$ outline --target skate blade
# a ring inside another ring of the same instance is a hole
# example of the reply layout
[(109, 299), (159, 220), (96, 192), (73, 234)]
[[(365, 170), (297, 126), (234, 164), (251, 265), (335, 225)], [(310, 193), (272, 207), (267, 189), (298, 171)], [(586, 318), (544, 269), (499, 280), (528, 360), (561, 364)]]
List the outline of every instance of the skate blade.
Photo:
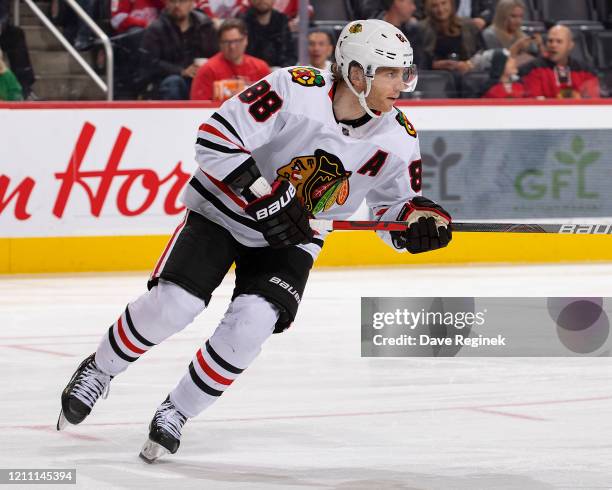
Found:
[(149, 464), (154, 463), (158, 459), (163, 456), (170, 453), (166, 448), (155, 442), (148, 439), (145, 443), (139, 455), (139, 457)]
[(56, 427), (57, 430), (60, 431), (67, 427), (69, 425), (70, 425), (63, 413), (63, 410), (61, 410), (58, 419)]

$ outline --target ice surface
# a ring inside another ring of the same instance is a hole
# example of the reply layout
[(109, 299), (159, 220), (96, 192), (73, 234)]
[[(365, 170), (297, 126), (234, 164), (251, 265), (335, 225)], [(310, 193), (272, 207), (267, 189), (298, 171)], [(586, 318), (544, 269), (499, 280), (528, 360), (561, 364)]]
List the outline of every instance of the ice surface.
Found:
[(128, 302), (145, 290), (145, 273), (63, 276), (0, 276), (0, 379), (2, 383), (0, 468), (76, 468), (78, 488), (311, 489), (485, 489), (612, 488), (612, 368), (610, 358), (543, 358), (361, 359), (359, 296), (612, 296), (612, 265), (598, 264), (589, 266), (473, 267), (314, 270), (296, 322), (290, 332), (272, 337), (257, 360), (213, 407), (186, 424), (180, 452), (155, 465), (146, 465), (137, 457), (155, 409), (182, 375), (197, 348), (212, 333), (231, 296), (233, 277), (227, 277), (205, 312), (192, 325), (153, 350), (112, 382), (109, 399), (100, 401), (84, 424), (59, 433), (55, 431), (60, 392), (82, 358), (89, 354)]

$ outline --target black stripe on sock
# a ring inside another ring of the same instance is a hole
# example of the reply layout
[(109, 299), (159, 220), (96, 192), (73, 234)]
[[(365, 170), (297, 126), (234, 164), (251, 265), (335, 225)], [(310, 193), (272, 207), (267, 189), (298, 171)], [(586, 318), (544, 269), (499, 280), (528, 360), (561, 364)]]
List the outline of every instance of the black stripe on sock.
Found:
[(129, 306), (126, 306), (125, 312), (128, 328), (134, 337), (142, 344), (148, 347), (152, 347), (156, 345), (156, 344), (150, 342), (140, 335), (135, 328), (132, 321), (129, 311)]
[(109, 341), (112, 348), (117, 355), (122, 359), (128, 362), (133, 362), (137, 360), (138, 358), (131, 357), (122, 352), (117, 343), (114, 336), (113, 331), (113, 326), (111, 326), (109, 330)]
[(190, 185), (203, 197), (215, 207), (219, 211), (226, 215), (233, 220), (256, 231), (261, 232), (254, 220), (251, 220), (232, 211), (219, 199), (210, 192), (194, 177), (190, 180)]
[(192, 379), (195, 384), (204, 392), (212, 396), (218, 397), (224, 392), (216, 390), (204, 383), (197, 374), (194, 367), (193, 362), (191, 362), (189, 366), (189, 372)]
[(240, 369), (230, 364), (226, 361), (214, 351), (208, 340), (205, 345), (207, 352), (216, 363), (225, 370), (234, 374), (238, 374), (242, 373), (245, 369)]
[(219, 114), (215, 112), (212, 116), (212, 119), (214, 119), (220, 123), (238, 139), (242, 145), (244, 147), (244, 143), (237, 132), (231, 124), (224, 118)]
[(239, 148), (234, 149), (226, 147), (204, 139), (198, 137), (196, 143), (201, 146), (217, 151), (228, 154), (245, 153), (242, 149), (237, 149)]

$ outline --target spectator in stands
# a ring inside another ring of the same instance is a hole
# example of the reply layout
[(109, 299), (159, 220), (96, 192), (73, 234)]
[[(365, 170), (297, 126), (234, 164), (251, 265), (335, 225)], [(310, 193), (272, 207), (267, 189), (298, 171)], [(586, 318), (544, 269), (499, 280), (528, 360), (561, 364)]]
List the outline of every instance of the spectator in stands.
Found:
[(490, 77), (484, 88), (482, 98), (520, 98), (525, 97), (525, 88), (518, 75), (518, 68), (516, 60), (507, 49), (496, 49), (493, 55), (489, 73)]
[(166, 3), (162, 0), (113, 0), (111, 3), (111, 25), (116, 33), (135, 32), (147, 28), (152, 22), (158, 18)]
[(297, 59), (295, 46), (289, 29), (287, 16), (273, 8), (273, 0), (251, 0), (251, 8), (242, 16), (248, 28), (248, 41), (247, 54), (265, 60), (270, 66), (281, 67), (294, 65)]
[(2, 52), (0, 49), (0, 101), (18, 101), (23, 100), (22, 88), (14, 74), (7, 66), (4, 61)]
[(166, 8), (156, 20), (145, 30), (141, 46), (144, 78), (153, 84), (157, 92), (157, 97), (164, 100), (179, 100), (188, 99), (192, 81), (198, 69), (199, 59), (208, 58), (218, 51), (216, 35), (212, 21), (203, 13), (193, 9), (193, 0), (167, 0)]
[(215, 100), (222, 101), (245, 89), (249, 85), (269, 74), (271, 70), (265, 61), (245, 54), (248, 43), (248, 33), (245, 23), (240, 19), (228, 19), (221, 24), (218, 34), (220, 51), (198, 70), (191, 89), (191, 100)]
[(320, 29), (314, 29), (309, 32), (308, 39), (308, 45), (309, 65), (322, 70), (331, 70), (331, 63), (330, 59), (334, 48), (334, 40), (332, 34), (328, 31)]
[(598, 78), (593, 69), (585, 66), (570, 57), (570, 53), (574, 46), (573, 38), (571, 30), (565, 26), (557, 25), (548, 30), (546, 44), (546, 56), (537, 59), (521, 68), (521, 74), (525, 87), (528, 96), (542, 98), (591, 98), (600, 96), (600, 88)]
[(10, 0), (0, 0), (0, 49), (5, 52), (13, 74), (17, 79), (22, 88), (22, 92), (23, 98), (36, 98), (32, 92), (32, 86), (35, 80), (34, 74), (30, 59), (25, 37), (24, 32), (21, 28), (13, 25), (10, 20), (10, 11), (9, 4)]
[(202, 11), (213, 20), (216, 28), (218, 29), (222, 22), (227, 19), (237, 17), (244, 13), (248, 8), (248, 0), (196, 0), (195, 8)]
[(472, 23), (478, 27), (478, 29), (482, 31), (492, 20), (495, 1), (493, 0), (455, 0), (456, 13), (458, 17), (471, 18)]
[(409, 41), (412, 47), (414, 55), (414, 63), (419, 67), (429, 66), (431, 62), (426, 62), (423, 47), (423, 30), (416, 20), (413, 16), (416, 9), (415, 0), (382, 0), (384, 10), (376, 17), (390, 23), (402, 31)]
[(526, 7), (523, 0), (499, 0), (496, 9), (492, 25), (486, 28), (483, 33), (484, 44), (487, 49), (499, 49), (503, 48), (508, 49), (513, 57), (517, 58), (520, 67), (520, 65), (533, 60), (534, 56), (538, 56), (543, 49), (542, 37), (538, 34), (533, 36), (528, 36), (522, 32), (521, 27), (524, 20), (524, 16)]
[(470, 58), (476, 54), (483, 46), (480, 30), (471, 21), (457, 16), (451, 0), (425, 0), (424, 6), (426, 17), (421, 23), (424, 31), (424, 51), (426, 56), (432, 60), (432, 68), (436, 69), (453, 71), (459, 73), (464, 73), (474, 68)]

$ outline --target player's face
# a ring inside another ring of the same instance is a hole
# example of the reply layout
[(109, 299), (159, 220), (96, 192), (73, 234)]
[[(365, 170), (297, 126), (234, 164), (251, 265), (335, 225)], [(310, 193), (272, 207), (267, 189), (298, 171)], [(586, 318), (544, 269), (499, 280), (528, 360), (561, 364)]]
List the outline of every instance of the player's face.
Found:
[(510, 14), (507, 20), (507, 28), (509, 32), (517, 32), (520, 28), (523, 22), (524, 18), (524, 10), (519, 6), (515, 6), (510, 12)]
[(331, 56), (333, 47), (329, 40), (329, 38), (325, 33), (319, 32), (312, 32), (308, 38), (308, 50), (311, 63), (317, 66), (322, 66), (325, 61)]
[(373, 80), (370, 93), (366, 99), (368, 107), (382, 112), (386, 112), (390, 111), (397, 100), (400, 96), (401, 91), (405, 88), (404, 73), (404, 68), (383, 68), (378, 69)]

